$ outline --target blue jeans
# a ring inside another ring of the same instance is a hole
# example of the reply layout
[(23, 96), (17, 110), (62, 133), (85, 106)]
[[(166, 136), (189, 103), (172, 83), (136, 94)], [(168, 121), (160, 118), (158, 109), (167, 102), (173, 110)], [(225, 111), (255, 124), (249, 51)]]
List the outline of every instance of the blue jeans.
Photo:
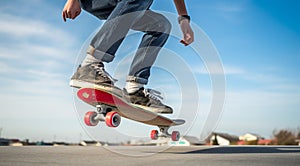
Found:
[(170, 22), (162, 15), (152, 11), (149, 8), (154, 0), (80, 0), (83, 9), (100, 19), (106, 21), (90, 43), (95, 49), (94, 56), (98, 59), (104, 62), (111, 62), (114, 58), (116, 52), (130, 29), (140, 31), (145, 33), (133, 60), (130, 69), (127, 80), (130, 81), (136, 82), (147, 85), (151, 67), (154, 63), (160, 50), (168, 39), (171, 28)]

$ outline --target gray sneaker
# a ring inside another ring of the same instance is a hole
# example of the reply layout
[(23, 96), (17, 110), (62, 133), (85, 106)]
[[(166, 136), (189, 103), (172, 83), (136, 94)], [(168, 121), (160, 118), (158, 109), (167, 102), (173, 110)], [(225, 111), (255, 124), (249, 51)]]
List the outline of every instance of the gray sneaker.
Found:
[(118, 81), (117, 80), (112, 78), (104, 69), (104, 64), (100, 62), (101, 63), (93, 63), (88, 65), (82, 66), (80, 65), (77, 70), (72, 77), (70, 82), (70, 86), (78, 88), (98, 85), (101, 86), (106, 86), (110, 87), (114, 86), (114, 82)]
[(123, 91), (125, 100), (126, 99), (129, 102), (136, 106), (152, 112), (159, 113), (167, 114), (171, 114), (173, 113), (173, 109), (172, 108), (164, 104), (159, 100), (163, 98), (160, 96), (160, 92), (154, 90), (141, 88), (139, 90), (133, 93), (128, 93), (125, 88)]

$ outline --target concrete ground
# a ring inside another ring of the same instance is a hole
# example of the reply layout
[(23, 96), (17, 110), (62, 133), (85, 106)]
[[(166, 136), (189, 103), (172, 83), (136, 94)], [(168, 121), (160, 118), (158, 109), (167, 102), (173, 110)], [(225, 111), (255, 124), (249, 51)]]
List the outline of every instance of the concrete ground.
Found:
[(134, 146), (90, 147), (71, 146), (49, 147), (26, 146), (24, 147), (0, 147), (0, 166), (13, 165), (31, 166), (50, 165), (68, 165), (77, 166), (86, 165), (84, 166), (92, 165), (107, 166), (112, 165), (129, 166), (133, 165), (152, 166), (160, 165), (169, 166), (187, 166), (191, 165), (218, 166), (234, 166), (232, 165), (251, 166), (255, 165), (264, 166), (280, 166), (284, 165), (289, 166), (295, 166), (300, 164), (300, 147), (294, 146), (239, 146), (217, 147), (197, 146), (199, 147), (161, 147), (139, 146)]

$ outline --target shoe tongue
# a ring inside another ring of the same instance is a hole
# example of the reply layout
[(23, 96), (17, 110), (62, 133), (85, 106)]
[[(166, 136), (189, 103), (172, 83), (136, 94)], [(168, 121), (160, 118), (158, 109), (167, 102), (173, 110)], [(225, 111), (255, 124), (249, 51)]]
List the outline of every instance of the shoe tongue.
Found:
[(158, 101), (163, 100), (163, 97), (162, 97), (160, 92), (152, 89), (144, 89), (143, 91), (146, 97), (149, 96), (151, 98), (158, 100)]

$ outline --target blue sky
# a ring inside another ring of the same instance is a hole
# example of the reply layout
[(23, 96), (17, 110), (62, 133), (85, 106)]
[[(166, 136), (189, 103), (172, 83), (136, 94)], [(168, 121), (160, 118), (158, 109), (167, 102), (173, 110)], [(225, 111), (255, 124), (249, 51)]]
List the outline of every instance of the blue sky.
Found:
[[(57, 140), (76, 141), (82, 138), (88, 138), (87, 133), (101, 133), (92, 136), (105, 140), (122, 140), (121, 135), (148, 135), (148, 132), (135, 133), (127, 128), (135, 128), (139, 130), (140, 125), (150, 131), (151, 127), (142, 125), (125, 120), (118, 130), (108, 129), (103, 125), (98, 128), (88, 129), (81, 126), (81, 113), (92, 108), (73, 100), (74, 94), (68, 83), (77, 62), (77, 56), (82, 57), (81, 48), (93, 32), (101, 26), (102, 22), (84, 12), (75, 20), (64, 23), (61, 18), (61, 11), (65, 1), (32, 0), (30, 3), (20, 0), (0, 2), (0, 79), (1, 95), (0, 126), (3, 130), (2, 137), (28, 138), (32, 140)], [(300, 89), (299, 71), (300, 61), (300, 2), (296, 0), (229, 0), (225, 1), (217, 0), (208, 1), (200, 0), (189, 0), (187, 4), (194, 26), (200, 27), (204, 31), (214, 44), (218, 51), (225, 70), (226, 84), (226, 97), (221, 119), (215, 119), (219, 122), (214, 131), (225, 132), (240, 135), (250, 131), (270, 138), (274, 129), (299, 127)], [(184, 47), (179, 44), (177, 38), (171, 37), (162, 53), (168, 54), (175, 53), (184, 60), (191, 69), (199, 89), (199, 99), (190, 101), (198, 104), (188, 107), (195, 113), (209, 110), (212, 90), (210, 77), (202, 61), (197, 56), (191, 47)], [(176, 100), (182, 100), (179, 93), (186, 93), (175, 88), (180, 86), (173, 76), (167, 71), (159, 69), (159, 65), (164, 59), (158, 59), (157, 68), (153, 68), (153, 78), (148, 85), (162, 91), (169, 104), (176, 108), (181, 107)], [(128, 37), (121, 48), (114, 63), (108, 66), (108, 71), (115, 71), (116, 76), (125, 77), (126, 73), (120, 72), (130, 61), (124, 54), (132, 54), (140, 34), (135, 34)], [(176, 13), (172, 1), (162, 1), (156, 0), (151, 9), (163, 12)], [(203, 123), (200, 112), (188, 134), (200, 136)], [(123, 62), (118, 69), (114, 69), (114, 65)], [(203, 39), (196, 37), (195, 45)], [(121, 77), (119, 86), (124, 85)], [(175, 59), (167, 68), (176, 63)], [(183, 112), (174, 114), (178, 117)], [(184, 81), (183, 85), (190, 85)], [(166, 78), (161, 81), (157, 78)], [(174, 29), (179, 28), (174, 25)]]

